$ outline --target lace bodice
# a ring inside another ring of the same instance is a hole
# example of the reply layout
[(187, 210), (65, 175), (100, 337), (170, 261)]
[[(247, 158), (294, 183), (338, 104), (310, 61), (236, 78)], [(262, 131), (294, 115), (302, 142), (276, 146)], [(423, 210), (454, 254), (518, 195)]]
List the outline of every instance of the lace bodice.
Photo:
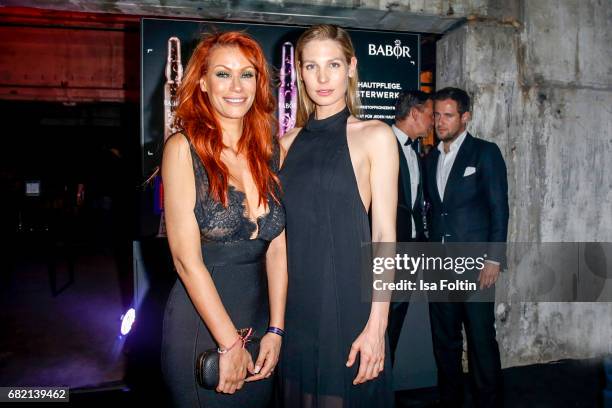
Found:
[[(268, 207), (266, 213), (258, 217), (255, 222), (249, 218), (246, 202), (246, 194), (229, 184), (228, 189), (228, 205), (226, 209), (220, 202), (213, 199), (209, 194), (208, 176), (203, 164), (192, 145), (190, 144), (196, 187), (196, 202), (194, 211), (199, 227), (202, 242), (234, 242), (253, 239), (261, 239), (270, 241), (282, 232), (285, 225), (285, 215), (284, 208), (273, 200), (272, 197), (268, 197)], [(274, 172), (278, 172), (280, 165), (280, 146), (275, 142), (271, 166)], [(253, 237), (254, 231), (257, 231), (257, 236)]]

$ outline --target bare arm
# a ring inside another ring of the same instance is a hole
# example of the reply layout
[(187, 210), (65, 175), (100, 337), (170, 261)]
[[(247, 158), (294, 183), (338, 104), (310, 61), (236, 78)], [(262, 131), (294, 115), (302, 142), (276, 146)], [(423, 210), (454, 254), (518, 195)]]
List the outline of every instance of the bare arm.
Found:
[[(376, 123), (368, 131), (367, 147), (368, 157), (370, 164), (370, 185), (372, 200), (371, 206), (372, 218), (372, 240), (376, 251), (376, 243), (394, 243), (396, 239), (396, 229), (397, 193), (399, 166), (399, 156), (394, 134), (386, 124)], [(352, 344), (347, 363), (349, 367), (354, 364), (357, 354), (360, 354), (359, 370), (353, 382), (356, 385), (374, 379), (384, 370), (385, 352), (385, 336), (388, 320), (389, 300), (386, 296), (381, 300), (372, 300), (370, 315), (365, 327), (359, 336)], [(377, 252), (376, 256), (394, 256), (392, 248), (387, 245), (382, 245), (382, 254)]]
[[(286, 241), (285, 231), (283, 230), (281, 234), (271, 241), (266, 254), (266, 261), (270, 309), (270, 326), (284, 329), (286, 299), (287, 297), (288, 275), (287, 264)], [(281, 143), (280, 148), (280, 166), (282, 166), (287, 151)]]
[(200, 233), (193, 209), (196, 201), (195, 181), (189, 144), (183, 135), (176, 135), (168, 139), (164, 149), (162, 168), (162, 176), (164, 184), (164, 203), (168, 241), (176, 270), (186, 289), (198, 313), (202, 318), (216, 341), (222, 347), (230, 347), (238, 337), (236, 329), (223, 305), (209, 272), (204, 264), (201, 250)]
[[(372, 144), (369, 149), (371, 165), (370, 176), (370, 181), (372, 196), (371, 210), (372, 214), (372, 243), (396, 243), (396, 223), (399, 167), (399, 154), (397, 148), (397, 143), (394, 135), (389, 127), (381, 124), (373, 134), (371, 140)], [(373, 302), (370, 315), (370, 321), (384, 331), (387, 325), (389, 306), (389, 301), (385, 302)], [(384, 244), (380, 249), (384, 252), (391, 250), (390, 246)], [(394, 253), (380, 255), (394, 256)]]
[[(267, 274), (270, 314), (269, 326), (284, 329), (286, 300), (288, 283), (287, 264), (286, 243), (285, 230), (271, 242), (266, 253), (266, 270)], [(248, 378), (247, 381), (256, 381), (270, 376), (278, 361), (279, 357), (282, 339), (278, 334), (272, 333), (266, 333), (261, 340), (260, 345), (260, 351), (255, 366), (255, 371), (256, 375)], [(282, 165), (286, 152), (282, 144), (280, 145), (280, 164)]]
[(271, 242), (266, 255), (266, 265), (267, 269), (268, 285), (270, 308), (270, 326), (272, 326), (284, 329), (285, 306), (286, 302), (288, 281), (285, 233), (284, 231)]
[(284, 330), (285, 322), (285, 309), (287, 294), (288, 279), (287, 266), (286, 243), (285, 231), (284, 231), (271, 242), (266, 255), (266, 261), (270, 310), (270, 325)]

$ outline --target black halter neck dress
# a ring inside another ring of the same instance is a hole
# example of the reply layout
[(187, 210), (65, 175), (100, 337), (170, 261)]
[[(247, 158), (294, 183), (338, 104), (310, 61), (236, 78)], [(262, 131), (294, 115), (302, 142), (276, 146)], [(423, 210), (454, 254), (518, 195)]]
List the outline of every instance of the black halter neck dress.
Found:
[(371, 242), (371, 234), (367, 212), (360, 197), (348, 147), (346, 127), (350, 112), (345, 109), (321, 121), (310, 118), (291, 146), (280, 173), (283, 190), (283, 203), (285, 207), (289, 280), (286, 313), (286, 334), (281, 352), (280, 373), (284, 406), (308, 408), (373, 407), (394, 407), (390, 360), (387, 353), (384, 370), (377, 379), (356, 386), (352, 384), (358, 370), (358, 360), (350, 369), (345, 366), (351, 345), (364, 328), (369, 316), (371, 303), (362, 297), (361, 265), (363, 244)]

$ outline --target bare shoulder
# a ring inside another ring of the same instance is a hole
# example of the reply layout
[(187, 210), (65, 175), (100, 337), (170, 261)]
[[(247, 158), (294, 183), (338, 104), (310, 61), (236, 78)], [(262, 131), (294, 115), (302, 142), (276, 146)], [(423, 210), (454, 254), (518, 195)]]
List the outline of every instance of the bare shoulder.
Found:
[(180, 133), (175, 133), (167, 139), (164, 145), (163, 154), (163, 163), (176, 163), (176, 161), (188, 163), (191, 165), (191, 160), (190, 147), (189, 142), (184, 134)]
[(364, 121), (354, 118), (348, 122), (352, 130), (351, 134), (354, 134), (356, 138), (362, 140), (364, 144), (368, 145), (373, 144), (377, 146), (384, 144), (395, 143), (395, 137), (390, 126), (379, 120), (370, 120)]
[(281, 150), (284, 149), (285, 153), (288, 152), (292, 144), (302, 128), (300, 127), (295, 127), (288, 132), (283, 135), (280, 139)]
[(189, 142), (186, 136), (182, 133), (178, 132), (168, 137), (164, 144), (164, 153), (169, 152), (167, 151), (174, 152), (185, 151), (189, 151)]

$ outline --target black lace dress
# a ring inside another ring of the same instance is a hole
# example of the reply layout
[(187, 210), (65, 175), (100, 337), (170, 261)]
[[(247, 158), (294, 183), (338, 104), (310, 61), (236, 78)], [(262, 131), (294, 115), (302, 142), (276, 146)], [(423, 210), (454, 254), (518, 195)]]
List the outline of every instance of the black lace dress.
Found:
[(288, 152), (280, 174), (283, 190), (283, 202), (286, 213), (286, 230), (289, 279), (285, 321), (286, 329), (279, 366), (284, 406), (294, 408), (393, 407), (390, 359), (387, 352), (384, 370), (377, 379), (356, 386), (352, 384), (358, 370), (358, 360), (350, 369), (345, 366), (351, 345), (364, 328), (369, 316), (371, 303), (362, 297), (361, 275), (362, 245), (371, 241), (368, 215), (360, 197), (347, 143), (346, 122), (351, 113), (346, 109), (324, 120), (310, 119), (297, 136)]
[[(269, 310), (265, 264), (265, 253), (271, 240), (282, 232), (285, 223), (284, 208), (268, 198), (268, 211), (257, 219), (255, 224), (248, 216), (245, 204), (245, 194), (231, 186), (228, 193), (228, 208), (208, 196), (208, 179), (206, 171), (192, 146), (191, 150), (196, 187), (196, 201), (194, 212), (200, 229), (203, 260), (212, 277), (223, 304), (237, 328), (253, 327), (257, 336), (264, 335), (269, 321)], [(194, 374), (196, 357), (203, 351), (218, 346), (194, 307), (181, 280), (177, 279), (166, 305), (163, 327), (162, 356), (162, 371), (172, 399), (173, 407), (267, 407), (272, 397), (272, 378), (245, 384), (243, 388), (232, 395), (219, 393), (199, 387)], [(280, 150), (276, 144), (272, 165), (273, 170), (278, 171)]]

